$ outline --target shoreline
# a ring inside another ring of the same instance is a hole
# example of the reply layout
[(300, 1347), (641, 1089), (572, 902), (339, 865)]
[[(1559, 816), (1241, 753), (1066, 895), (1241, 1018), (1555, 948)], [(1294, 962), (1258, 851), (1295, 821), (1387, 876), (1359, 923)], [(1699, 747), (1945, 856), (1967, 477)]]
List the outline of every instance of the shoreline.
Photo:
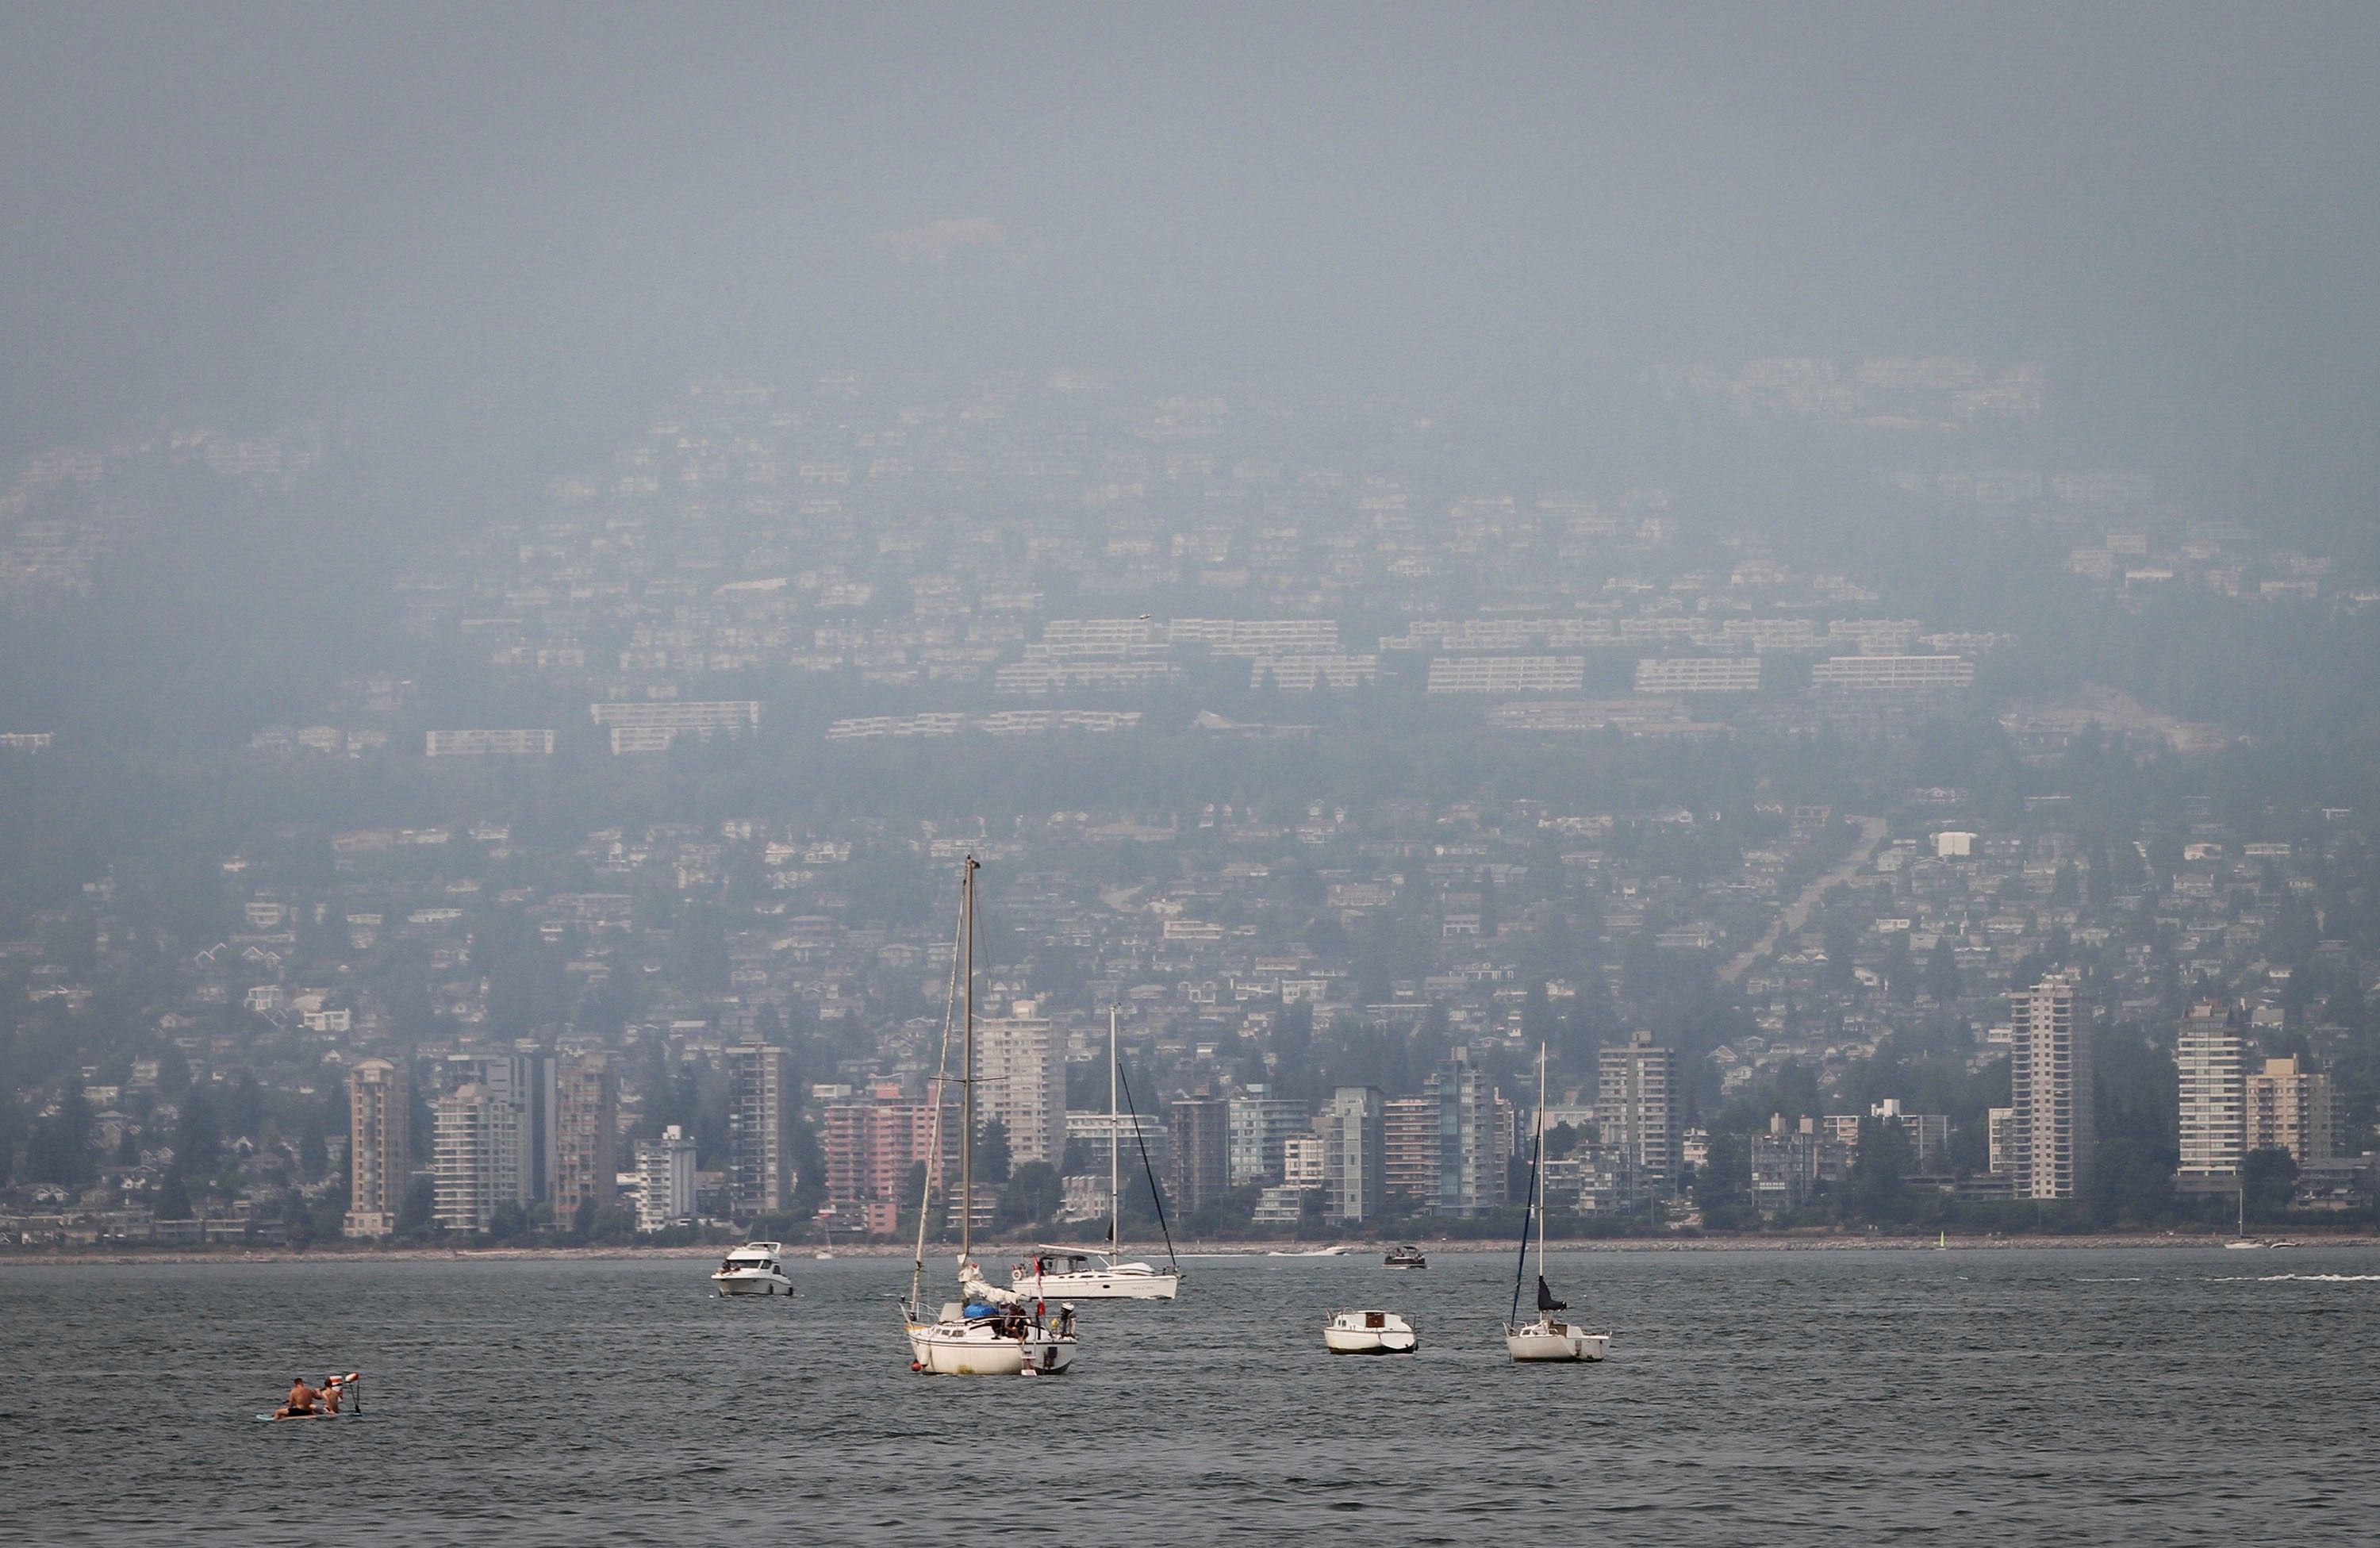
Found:
[[(378, 1262), (698, 1261), (720, 1255), (721, 1246), (625, 1247), (613, 1246), (458, 1248), (422, 1246), (227, 1249), (0, 1249), (0, 1266), (119, 1266), (145, 1264), (340, 1264)], [(1611, 1253), (1759, 1251), (1937, 1251), (1937, 1238), (1923, 1236), (1749, 1235), (1683, 1237), (1575, 1238), (1548, 1242), (1550, 1250)], [(1976, 1251), (2125, 1249), (2158, 1250), (2222, 1249), (2228, 1237), (2133, 1235), (2022, 1236), (1953, 1237), (1944, 1251)], [(1393, 1244), (1385, 1239), (1374, 1242), (1184, 1243), (1176, 1253), (1185, 1259), (1335, 1256), (1359, 1261), (1377, 1255)], [(2354, 1233), (2269, 1238), (2283, 1244), (2265, 1250), (2350, 1249), (2380, 1247), (2380, 1234)], [(1510, 1243), (1475, 1238), (1437, 1240), (1423, 1237), (1410, 1239), (1432, 1254), (1509, 1254)], [(888, 1244), (856, 1244), (833, 1249), (832, 1260), (907, 1260), (914, 1249)], [(1033, 1242), (984, 1244), (983, 1257), (1028, 1254)], [(935, 1244), (928, 1252), (929, 1262), (947, 1254), (948, 1244)], [(796, 1249), (791, 1255), (795, 1262), (815, 1262), (812, 1252)], [(1347, 1248), (1344, 1253), (1328, 1254), (1336, 1245)]]

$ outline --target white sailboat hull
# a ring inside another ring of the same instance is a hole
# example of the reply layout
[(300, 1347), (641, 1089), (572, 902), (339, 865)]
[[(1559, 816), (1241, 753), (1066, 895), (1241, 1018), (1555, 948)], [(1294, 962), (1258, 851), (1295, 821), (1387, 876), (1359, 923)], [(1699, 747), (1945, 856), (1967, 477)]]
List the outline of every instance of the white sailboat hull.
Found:
[(781, 1292), (790, 1295), (793, 1282), (781, 1272), (771, 1269), (740, 1270), (715, 1272), (710, 1277), (722, 1296), (772, 1296)]
[(1180, 1276), (1170, 1272), (1085, 1271), (1036, 1275), (1028, 1272), (1012, 1274), (1012, 1288), (1018, 1293), (1050, 1300), (1111, 1299), (1144, 1299), (1171, 1300), (1176, 1298)]
[(1028, 1326), (1022, 1337), (1001, 1335), (989, 1318), (965, 1323), (910, 1323), (907, 1330), (914, 1362), (923, 1373), (952, 1375), (1017, 1375), (1029, 1370), (1037, 1374), (1058, 1374), (1069, 1370), (1075, 1351), (1075, 1338)]
[(1544, 1321), (1505, 1329), (1505, 1340), (1510, 1359), (1515, 1362), (1598, 1362), (1606, 1359), (1610, 1335), (1586, 1333), (1559, 1322)]
[(1356, 1310), (1336, 1313), (1323, 1330), (1327, 1350), (1334, 1354), (1388, 1355), (1415, 1353), (1418, 1345), (1418, 1331), (1397, 1313), (1373, 1310)]

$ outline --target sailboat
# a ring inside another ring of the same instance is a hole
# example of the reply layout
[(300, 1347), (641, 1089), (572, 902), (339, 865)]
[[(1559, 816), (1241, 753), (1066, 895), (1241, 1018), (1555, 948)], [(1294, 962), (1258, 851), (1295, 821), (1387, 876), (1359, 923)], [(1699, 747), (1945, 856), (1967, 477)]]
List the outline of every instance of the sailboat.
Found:
[[(958, 1375), (1057, 1374), (1069, 1369), (1077, 1347), (1072, 1306), (1062, 1308), (1054, 1323), (1044, 1321), (1043, 1308), (1014, 1291), (987, 1283), (973, 1256), (974, 1020), (974, 948), (978, 861), (970, 854), (964, 861), (953, 1001), (963, 1007), (960, 1248), (956, 1264), (959, 1298), (945, 1302), (929, 1318), (923, 1296), (926, 1237), (937, 1165), (929, 1165), (922, 1194), (912, 1286), (902, 1306), (914, 1372)], [(947, 1009), (942, 1057), (934, 1083), (935, 1135), (932, 1157), (938, 1165), (952, 1017)]]
[(1168, 1238), (1169, 1267), (1161, 1272), (1146, 1262), (1122, 1260), (1120, 1162), (1123, 1133), (1120, 1120), (1118, 1084), (1121, 1077), (1117, 1007), (1111, 1006), (1110, 1228), (1105, 1248), (1055, 1245), (1037, 1245), (1030, 1259), (1012, 1268), (1012, 1289), (1042, 1297), (1096, 1299), (1173, 1299), (1179, 1288), (1180, 1269)]
[[(1547, 1048), (1541, 1042), (1539, 1062), (1540, 1091), (1532, 1152), (1529, 1195), (1525, 1211), (1511, 1312), (1503, 1330), (1509, 1357), (1515, 1362), (1594, 1362), (1606, 1359), (1610, 1335), (1585, 1332), (1560, 1319), (1567, 1303), (1556, 1298), (1545, 1276), (1545, 1206), (1540, 1188), (1547, 1101)], [(1534, 1216), (1536, 1229), (1536, 1320), (1523, 1324), (1518, 1320), (1518, 1310), (1528, 1253), (1530, 1218)]]

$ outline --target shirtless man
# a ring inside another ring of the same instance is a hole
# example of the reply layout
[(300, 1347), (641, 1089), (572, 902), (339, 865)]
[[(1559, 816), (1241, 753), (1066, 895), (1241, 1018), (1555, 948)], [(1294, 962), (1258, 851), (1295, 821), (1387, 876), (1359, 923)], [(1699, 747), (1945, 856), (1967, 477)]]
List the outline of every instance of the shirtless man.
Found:
[(316, 1405), (322, 1396), (319, 1390), (310, 1385), (301, 1378), (295, 1378), (283, 1408), (275, 1412), (274, 1418), (310, 1417), (316, 1412)]
[(334, 1417), (340, 1413), (343, 1389), (340, 1379), (334, 1375), (325, 1377), (322, 1382), (321, 1392), (324, 1411)]

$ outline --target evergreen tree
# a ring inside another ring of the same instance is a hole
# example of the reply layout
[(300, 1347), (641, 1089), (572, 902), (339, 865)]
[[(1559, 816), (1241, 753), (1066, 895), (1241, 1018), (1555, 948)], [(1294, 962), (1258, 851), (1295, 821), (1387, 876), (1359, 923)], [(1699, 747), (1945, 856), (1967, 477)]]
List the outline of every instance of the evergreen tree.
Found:
[(56, 1111), (35, 1124), (27, 1149), (26, 1176), (30, 1181), (77, 1188), (96, 1178), (92, 1152), (91, 1110), (79, 1087), (70, 1086)]
[(192, 1219), (194, 1215), (191, 1199), (185, 1181), (182, 1168), (178, 1162), (167, 1170), (161, 1184), (152, 1210), (153, 1217), (158, 1220), (180, 1221)]

